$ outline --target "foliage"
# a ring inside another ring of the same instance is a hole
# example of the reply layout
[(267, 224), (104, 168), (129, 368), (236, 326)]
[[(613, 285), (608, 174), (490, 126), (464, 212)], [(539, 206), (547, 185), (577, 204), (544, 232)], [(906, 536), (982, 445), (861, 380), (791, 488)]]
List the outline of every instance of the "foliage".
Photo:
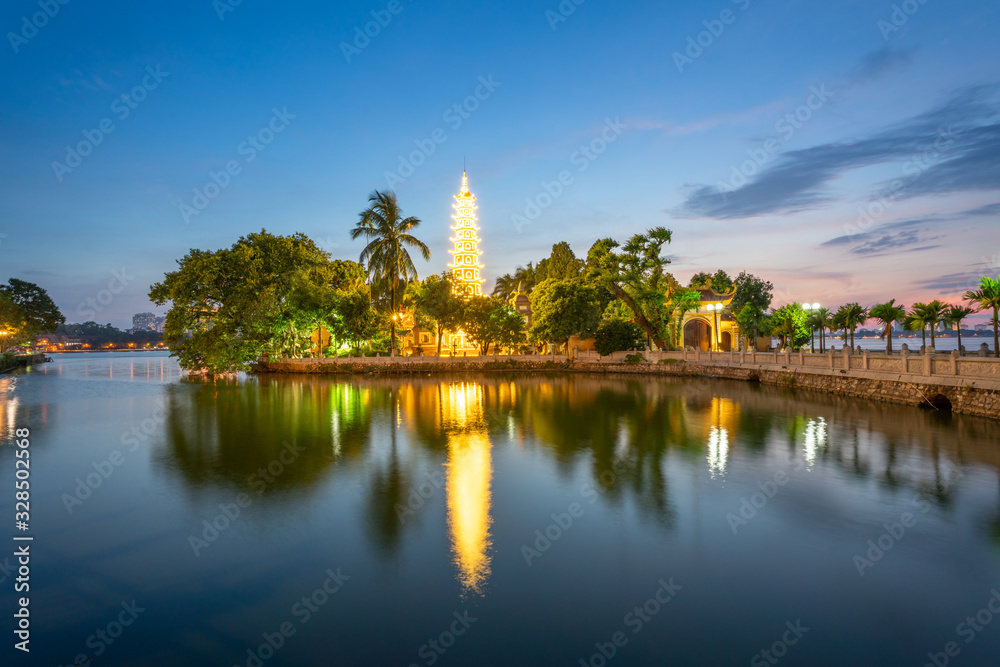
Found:
[(599, 326), (595, 334), (595, 348), (600, 355), (605, 356), (617, 351), (645, 349), (646, 336), (640, 327), (633, 322), (620, 319), (612, 319), (604, 322)]
[(957, 340), (958, 349), (961, 350), (962, 346), (961, 338), (962, 334), (962, 328), (961, 324), (964, 319), (977, 312), (975, 308), (957, 305), (951, 305), (945, 312), (945, 323), (949, 328), (954, 327), (957, 331), (958, 342)]
[(896, 304), (894, 299), (890, 299), (889, 301), (872, 307), (869, 313), (870, 318), (879, 321), (883, 327), (880, 337), (887, 339), (887, 354), (892, 354), (892, 329), (894, 324), (905, 321), (906, 315), (905, 306)]
[(714, 274), (703, 272), (696, 273), (691, 279), (688, 286), (693, 289), (697, 289), (710, 288), (719, 294), (727, 294), (733, 290), (734, 282), (725, 271), (720, 269)]
[[(406, 247), (417, 248), (425, 260), (430, 260), (430, 249), (410, 233), (421, 223), (416, 217), (403, 218), (395, 193), (383, 193), (376, 190), (369, 197), (369, 207), (360, 213), (360, 219), (351, 232), (352, 241), (362, 236), (369, 242), (360, 255), (360, 262), (367, 267), (369, 276), (379, 281), (389, 290), (389, 312), (396, 315), (401, 282), (405, 283), (417, 279), (417, 271)], [(391, 353), (395, 356), (397, 348), (395, 319), (390, 321), (391, 341)]]
[(546, 280), (536, 286), (532, 296), (532, 309), (533, 325), (529, 333), (531, 340), (538, 342), (552, 342), (567, 343), (571, 336), (585, 332), (596, 327), (600, 313), (598, 293), (594, 287), (581, 278), (569, 280)]
[[(362, 304), (363, 287), (357, 286), (357, 265), (353, 263), (335, 263), (307, 237), (301, 234), (285, 237), (262, 231), (241, 238), (230, 248), (213, 252), (193, 249), (178, 264), (178, 270), (166, 274), (163, 281), (150, 287), (149, 298), (158, 305), (172, 303), (165, 320), (164, 338), (184, 369), (203, 369), (211, 374), (241, 371), (266, 352), (300, 354), (315, 321), (320, 320), (333, 331), (338, 331), (339, 310), (347, 300)], [(333, 292), (334, 298), (328, 300), (317, 295), (323, 288)]]
[(17, 362), (16, 355), (12, 353), (6, 352), (2, 352), (0, 355), (0, 370), (5, 370), (13, 368)]
[(741, 313), (746, 305), (752, 304), (761, 312), (765, 312), (770, 308), (773, 295), (773, 284), (746, 272), (741, 272), (734, 282), (735, 294), (730, 305), (731, 312)]
[(450, 271), (439, 275), (433, 275), (420, 282), (413, 282), (407, 288), (405, 302), (414, 308), (418, 318), (429, 321), (435, 330), (437, 337), (437, 356), (440, 356), (444, 330), (459, 328), (463, 324), (464, 301), (455, 294), (454, 283)]
[(930, 329), (932, 350), (935, 346), (935, 328), (945, 320), (948, 306), (939, 300), (935, 300), (928, 303), (915, 303), (905, 321), (907, 328), (914, 331), (921, 331), (924, 346), (926, 347), (926, 331)]
[(624, 363), (630, 365), (637, 365), (646, 361), (645, 357), (642, 353), (628, 354), (624, 359)]
[(676, 288), (676, 281), (663, 269), (670, 261), (661, 254), (664, 246), (671, 242), (671, 232), (662, 226), (650, 230), (645, 234), (634, 235), (619, 251), (619, 243), (609, 238), (599, 240), (590, 249), (587, 260), (588, 278), (596, 285), (609, 291), (613, 296), (626, 304), (633, 314), (633, 319), (660, 349), (673, 349), (668, 339), (671, 312), (665, 302)]
[(808, 316), (801, 304), (792, 303), (781, 307), (773, 312), (770, 317), (773, 324), (772, 334), (781, 338), (783, 347), (790, 346), (797, 349), (810, 341), (811, 333), (808, 323)]
[(995, 279), (985, 276), (980, 279), (979, 287), (974, 290), (968, 290), (962, 299), (973, 304), (980, 310), (992, 310), (991, 322), (994, 329), (994, 356), (1000, 357), (1000, 319), (998, 315), (1000, 311), (1000, 276)]
[(701, 294), (695, 290), (681, 288), (673, 291), (666, 305), (669, 319), (669, 332), (671, 344), (673, 348), (679, 347), (683, 326), (683, 319), (687, 313), (697, 309), (701, 302)]
[(507, 301), (518, 294), (518, 289), (522, 287), (526, 294), (530, 294), (538, 281), (536, 279), (536, 270), (530, 261), (526, 267), (519, 266), (513, 274), (506, 274), (497, 278), (492, 295)]
[(477, 296), (469, 299), (465, 306), (462, 321), (463, 328), (471, 340), (479, 346), (481, 354), (486, 355), (492, 345), (495, 349), (499, 346), (512, 348), (523, 342), (525, 323), (523, 317), (506, 302), (494, 297)]
[(6, 331), (12, 332), (2, 338), (10, 338), (4, 344), (8, 345), (31, 344), (39, 334), (54, 332), (59, 325), (65, 323), (65, 318), (44, 289), (35, 284), (14, 278), (10, 278), (7, 285), (0, 285), (0, 304), (0, 321)]
[(840, 307), (834, 315), (832, 319), (833, 325), (845, 332), (844, 339), (847, 340), (847, 336), (848, 332), (850, 336), (850, 348), (854, 348), (855, 333), (856, 329), (868, 319), (869, 315), (868, 310), (861, 306), (857, 302), (853, 302)]
[(756, 341), (758, 337), (770, 335), (772, 326), (770, 317), (754, 303), (747, 303), (736, 315), (736, 319), (742, 334), (747, 341), (749, 347), (752, 349), (756, 346)]
[(62, 324), (57, 327), (52, 339), (54, 341), (63, 336), (76, 338), (95, 349), (109, 346), (127, 348), (130, 344), (140, 348), (148, 344), (157, 344), (163, 340), (162, 335), (154, 331), (137, 331), (133, 332), (123, 331), (109, 324), (101, 325), (92, 321), (81, 323)]

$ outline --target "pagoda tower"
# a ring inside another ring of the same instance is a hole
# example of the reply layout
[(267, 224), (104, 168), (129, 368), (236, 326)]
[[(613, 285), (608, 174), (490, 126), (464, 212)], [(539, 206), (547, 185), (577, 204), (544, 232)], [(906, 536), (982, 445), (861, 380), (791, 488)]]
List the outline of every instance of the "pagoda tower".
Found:
[(467, 298), (482, 295), (482, 285), (485, 281), (480, 275), (481, 266), (479, 262), (481, 252), (478, 248), (479, 243), (476, 210), (476, 197), (469, 191), (467, 174), (463, 172), (461, 191), (455, 196), (456, 202), (454, 206), (456, 213), (453, 217), (455, 224), (452, 228), (456, 233), (455, 238), (448, 239), (454, 243), (454, 248), (448, 251), (453, 255), (453, 262), (448, 265), (454, 279), (456, 294)]

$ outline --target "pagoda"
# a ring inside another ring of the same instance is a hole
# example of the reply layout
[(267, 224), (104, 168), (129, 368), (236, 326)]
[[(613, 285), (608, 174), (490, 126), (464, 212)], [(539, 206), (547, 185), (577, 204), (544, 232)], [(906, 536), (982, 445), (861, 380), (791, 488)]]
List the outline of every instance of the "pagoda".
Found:
[(481, 252), (478, 248), (479, 243), (476, 210), (476, 197), (469, 191), (467, 174), (463, 172), (461, 191), (454, 197), (457, 203), (453, 205), (456, 211), (452, 217), (456, 224), (450, 228), (456, 232), (455, 238), (448, 239), (454, 243), (454, 248), (450, 251), (454, 261), (448, 265), (455, 283), (456, 294), (466, 298), (474, 296), (482, 296), (482, 286), (485, 280), (480, 277), (481, 266), (479, 260)]

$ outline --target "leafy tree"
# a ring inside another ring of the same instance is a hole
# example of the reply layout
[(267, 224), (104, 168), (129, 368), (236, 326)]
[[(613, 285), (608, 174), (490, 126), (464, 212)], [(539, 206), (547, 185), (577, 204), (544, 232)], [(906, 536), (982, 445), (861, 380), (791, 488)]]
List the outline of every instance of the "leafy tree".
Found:
[(584, 332), (595, 327), (600, 314), (599, 303), (599, 296), (596, 289), (582, 278), (571, 280), (546, 280), (536, 286), (532, 296), (532, 309), (533, 325), (529, 333), (532, 340), (540, 342), (556, 342), (567, 345), (570, 337)]
[(40, 334), (54, 332), (59, 325), (65, 323), (65, 318), (44, 289), (35, 284), (14, 278), (10, 278), (7, 285), (0, 285), (0, 293), (20, 311), (20, 317), (12, 318), (18, 321), (19, 327), (10, 331), (17, 331), (15, 335), (3, 336), (11, 339), (11, 344), (29, 344)]
[(734, 282), (724, 270), (720, 269), (711, 277), (711, 286), (718, 294), (727, 294), (731, 292), (735, 286)]
[(616, 298), (622, 301), (632, 312), (634, 321), (660, 349), (673, 349), (668, 338), (671, 312), (666, 303), (669, 294), (677, 283), (664, 268), (670, 261), (661, 254), (664, 246), (671, 242), (671, 232), (662, 226), (650, 230), (645, 234), (634, 235), (620, 250), (618, 242), (609, 238), (599, 240), (590, 249), (587, 260), (588, 278), (597, 286), (607, 290)]
[(771, 321), (766, 312), (761, 309), (754, 303), (747, 303), (735, 316), (741, 332), (746, 340), (749, 347), (754, 348), (759, 337), (766, 336), (771, 333)]
[(445, 330), (458, 328), (462, 323), (465, 302), (455, 294), (454, 285), (451, 274), (447, 272), (439, 276), (433, 275), (420, 282), (411, 283), (407, 293), (407, 297), (418, 313), (432, 322), (437, 336), (437, 356), (440, 356), (443, 334)]
[(700, 289), (712, 287), (712, 275), (706, 272), (699, 272), (693, 275), (689, 283), (689, 287), (693, 289)]
[(701, 302), (701, 295), (697, 290), (680, 288), (673, 291), (669, 296), (667, 307), (669, 314), (669, 330), (671, 343), (674, 348), (679, 347), (683, 326), (683, 319), (686, 314), (698, 308)]
[(766, 312), (770, 307), (773, 296), (773, 284), (746, 272), (741, 272), (734, 282), (735, 294), (730, 305), (731, 312), (740, 313), (747, 304), (752, 304), (762, 312)]
[(0, 291), (0, 354), (13, 345), (19, 344), (27, 324), (23, 312), (4, 292)]
[(482, 355), (487, 355), (491, 346), (495, 349), (499, 346), (513, 347), (524, 341), (524, 319), (506, 302), (496, 298), (476, 296), (468, 300), (464, 309), (463, 328), (473, 342), (477, 344)]
[(947, 305), (937, 299), (928, 303), (917, 303), (913, 305), (913, 309), (905, 321), (908, 329), (921, 331), (924, 346), (926, 349), (926, 331), (930, 328), (931, 338), (931, 349), (936, 349), (935, 336), (935, 328), (944, 321)]
[(858, 303), (854, 302), (845, 305), (840, 308), (834, 316), (834, 324), (845, 331), (845, 342), (847, 338), (848, 331), (850, 335), (850, 347), (854, 349), (855, 333), (856, 329), (868, 319), (868, 310), (858, 304)]
[(296, 309), (303, 298), (304, 283), (333, 289), (339, 274), (328, 255), (302, 234), (287, 237), (275, 236), (263, 231), (240, 238), (231, 248), (217, 251), (191, 250), (178, 264), (178, 270), (166, 274), (163, 281), (150, 287), (149, 298), (158, 305), (172, 304), (166, 315), (164, 338), (184, 369), (204, 369), (212, 374), (243, 370), (263, 354), (270, 351), (284, 338), (292, 350), (298, 349), (311, 318)]
[(646, 336), (642, 329), (632, 321), (620, 319), (611, 319), (602, 323), (598, 328), (595, 334), (595, 348), (600, 355), (605, 356), (617, 351), (640, 350), (645, 349)]
[(798, 348), (809, 342), (811, 335), (808, 323), (808, 316), (801, 304), (792, 303), (781, 307), (773, 312), (770, 317), (773, 324), (772, 334), (781, 337), (783, 347), (789, 345), (794, 348)]
[(945, 320), (948, 327), (954, 326), (957, 331), (958, 341), (958, 348), (960, 352), (962, 348), (961, 336), (962, 338), (962, 321), (971, 315), (977, 312), (975, 308), (956, 305), (951, 305), (945, 313)]
[(578, 277), (584, 269), (584, 263), (576, 257), (569, 244), (565, 242), (560, 242), (552, 246), (552, 250), (546, 266), (547, 270), (546, 279), (554, 280), (573, 279)]
[(1000, 319), (998, 319), (998, 311), (1000, 311), (1000, 275), (995, 280), (988, 276), (983, 276), (980, 281), (979, 287), (974, 290), (968, 290), (963, 297), (965, 301), (971, 302), (980, 310), (993, 310), (992, 322), (994, 330), (994, 357), (1000, 357)]
[(886, 351), (889, 356), (893, 353), (892, 342), (892, 334), (893, 324), (905, 321), (906, 315), (905, 306), (896, 304), (894, 298), (887, 302), (873, 306), (869, 314), (871, 318), (880, 322), (883, 326), (883, 330), (879, 337), (887, 339), (887, 346)]
[(810, 311), (808, 321), (809, 326), (817, 330), (819, 334), (820, 344), (820, 353), (825, 352), (825, 347), (826, 331), (831, 329), (833, 325), (833, 317), (831, 312), (826, 306), (816, 310)]
[[(398, 311), (397, 297), (401, 295), (400, 284), (417, 279), (417, 272), (406, 247), (417, 248), (425, 260), (430, 260), (430, 249), (410, 233), (421, 223), (416, 217), (403, 218), (396, 196), (393, 192), (383, 193), (376, 190), (369, 197), (370, 206), (360, 214), (360, 220), (351, 231), (352, 240), (363, 237), (369, 242), (360, 255), (360, 262), (368, 267), (369, 275), (386, 281), (390, 297), (389, 310), (394, 316)], [(395, 357), (397, 350), (395, 318), (390, 321), (391, 353)]]

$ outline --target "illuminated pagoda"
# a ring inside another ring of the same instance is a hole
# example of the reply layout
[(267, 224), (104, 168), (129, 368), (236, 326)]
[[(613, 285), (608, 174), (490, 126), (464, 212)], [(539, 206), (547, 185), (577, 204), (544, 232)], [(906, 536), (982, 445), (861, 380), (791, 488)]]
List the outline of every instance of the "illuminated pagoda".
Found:
[(456, 213), (453, 217), (455, 224), (452, 228), (456, 233), (455, 238), (448, 239), (454, 243), (454, 248), (448, 251), (453, 255), (453, 262), (448, 265), (456, 284), (456, 293), (464, 297), (482, 296), (482, 284), (486, 281), (480, 277), (481, 266), (479, 262), (481, 252), (478, 248), (479, 243), (476, 210), (476, 197), (469, 191), (467, 174), (463, 172), (461, 191), (455, 196), (456, 202), (454, 206)]

